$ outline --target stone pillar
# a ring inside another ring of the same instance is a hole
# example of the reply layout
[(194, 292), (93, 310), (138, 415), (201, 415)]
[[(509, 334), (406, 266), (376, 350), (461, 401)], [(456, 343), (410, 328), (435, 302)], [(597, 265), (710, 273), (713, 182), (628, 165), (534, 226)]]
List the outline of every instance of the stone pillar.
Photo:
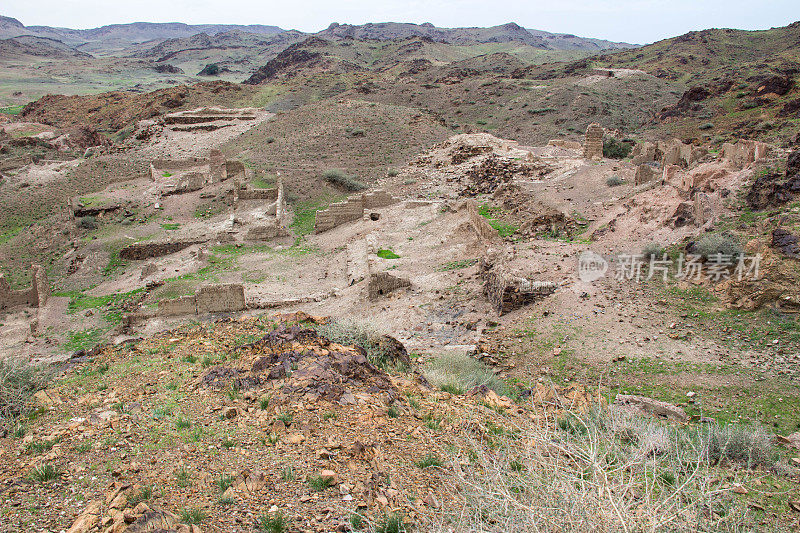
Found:
[(50, 288), (49, 281), (47, 277), (45, 269), (39, 265), (33, 265), (32, 270), (32, 289), (35, 295), (36, 303), (37, 307), (43, 307), (49, 299), (50, 293)]
[(219, 183), (223, 181), (227, 178), (227, 174), (225, 158), (221, 151), (218, 149), (211, 149), (209, 157), (209, 162), (211, 178), (211, 183)]
[(603, 140), (604, 130), (599, 124), (593, 123), (587, 127), (583, 149), (583, 154), (584, 158), (600, 161), (603, 157)]
[(286, 206), (284, 192), (284, 187), (282, 179), (278, 174), (277, 187), (276, 214), (278, 225), (282, 225), (283, 220), (285, 215)]

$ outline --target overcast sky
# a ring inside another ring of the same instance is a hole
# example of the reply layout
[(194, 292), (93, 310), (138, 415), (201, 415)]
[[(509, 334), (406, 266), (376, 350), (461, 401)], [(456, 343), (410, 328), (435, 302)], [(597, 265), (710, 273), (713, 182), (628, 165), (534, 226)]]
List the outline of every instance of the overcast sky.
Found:
[(800, 3), (796, 0), (728, 1), (709, 0), (546, 0), (511, 1), (483, 0), (298, 0), (269, 1), (247, 0), (130, 0), (111, 2), (107, 0), (0, 0), (0, 14), (17, 18), (24, 24), (87, 28), (109, 24), (139, 21), (193, 23), (264, 24), (311, 32), (322, 30), (331, 22), (358, 24), (369, 22), (429, 22), (442, 27), (490, 26), (513, 21), (527, 28), (644, 44), (690, 31), (714, 27), (761, 29), (784, 25), (800, 19)]

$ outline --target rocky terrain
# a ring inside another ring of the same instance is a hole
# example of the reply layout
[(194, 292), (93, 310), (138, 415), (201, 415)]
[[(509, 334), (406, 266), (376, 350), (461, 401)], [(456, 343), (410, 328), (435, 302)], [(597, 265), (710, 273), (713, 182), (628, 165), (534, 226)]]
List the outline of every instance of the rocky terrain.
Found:
[(12, 76), (81, 64), (106, 85), (119, 67), (152, 69), (155, 84), (94, 93), (77, 80), (64, 91), (3, 109), (0, 133), (0, 531), (136, 532), (261, 531), (793, 531), (800, 527), (800, 267), (800, 123), (782, 112), (796, 95), (796, 25), (759, 32), (708, 30), (641, 47), (539, 32), (515, 26), (449, 29), (410, 24), (337, 25), (311, 36), (270, 27), (123, 25), (94, 30), (36, 29), (3, 18), (0, 50)]

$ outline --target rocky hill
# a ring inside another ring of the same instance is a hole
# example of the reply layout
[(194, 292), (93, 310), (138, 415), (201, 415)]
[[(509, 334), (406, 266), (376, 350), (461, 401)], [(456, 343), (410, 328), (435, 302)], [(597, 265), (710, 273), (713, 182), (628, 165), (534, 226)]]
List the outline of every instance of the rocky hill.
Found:
[(800, 90), (797, 81), (800, 70), (800, 21), (787, 26), (760, 31), (748, 31), (729, 29), (712, 29), (689, 33), (642, 47), (634, 51), (624, 51), (595, 58), (597, 64), (610, 67), (640, 69), (660, 78), (680, 81), (688, 88), (679, 102), (661, 111), (657, 119), (664, 129), (688, 138), (708, 138), (730, 131), (737, 131), (746, 135), (775, 140), (791, 138), (797, 131), (796, 122), (800, 115)]

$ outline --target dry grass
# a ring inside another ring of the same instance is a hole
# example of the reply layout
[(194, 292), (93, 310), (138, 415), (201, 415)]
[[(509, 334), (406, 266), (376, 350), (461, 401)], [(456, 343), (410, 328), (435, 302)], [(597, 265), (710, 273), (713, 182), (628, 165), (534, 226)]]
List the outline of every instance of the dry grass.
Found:
[[(757, 529), (758, 523), (746, 505), (737, 500), (713, 459), (714, 449), (725, 449), (713, 443), (727, 436), (729, 445), (735, 441), (738, 457), (764, 457), (764, 441), (753, 431), (725, 432), (712, 427), (678, 428), (611, 409), (604, 409), (584, 415), (569, 413), (556, 420), (542, 413), (543, 422), (513, 431), (484, 437), (484, 441), (473, 441), (468, 457), (457, 457), (452, 461), (453, 475), (449, 483), (458, 505), (444, 509), (434, 530), (441, 532), (523, 532), (546, 531), (571, 532), (600, 531), (739, 531)], [(739, 472), (733, 475), (741, 480), (748, 472)]]
[(491, 368), (482, 362), (465, 354), (445, 354), (439, 356), (427, 363), (423, 370), (425, 377), (433, 385), (450, 393), (460, 393), (481, 385), (485, 385), (499, 394), (504, 395), (509, 393), (509, 387), (493, 373)]
[(48, 368), (31, 364), (18, 358), (0, 359), (0, 425), (6, 424), (18, 417), (27, 413), (32, 408), (32, 397), (36, 392), (45, 388), (49, 382), (52, 376)]

